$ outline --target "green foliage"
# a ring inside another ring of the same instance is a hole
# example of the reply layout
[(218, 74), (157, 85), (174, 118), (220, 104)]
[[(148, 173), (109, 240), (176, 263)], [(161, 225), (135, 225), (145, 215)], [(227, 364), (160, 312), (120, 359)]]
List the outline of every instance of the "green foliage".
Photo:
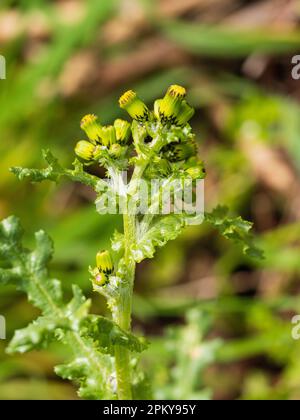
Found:
[(31, 350), (45, 347), (52, 341), (58, 340), (71, 348), (74, 354), (73, 360), (66, 364), (55, 368), (56, 373), (64, 378), (76, 381), (80, 384), (79, 395), (85, 398), (115, 398), (116, 391), (114, 381), (114, 363), (111, 355), (113, 347), (116, 343), (135, 352), (141, 352), (145, 347), (144, 342), (121, 329), (111, 321), (102, 317), (88, 314), (90, 303), (83, 295), (78, 286), (73, 286), (73, 297), (69, 303), (64, 302), (60, 282), (49, 277), (47, 266), (51, 259), (53, 252), (52, 241), (43, 230), (36, 233), (36, 248), (32, 252), (25, 248), (22, 243), (23, 230), (18, 219), (13, 216), (2, 221), (0, 225), (0, 251), (1, 261), (0, 282), (5, 284), (12, 282), (21, 290), (27, 293), (29, 300), (42, 311), (42, 315), (25, 328), (16, 332), (8, 348), (9, 353), (17, 352), (22, 353)]
[(44, 159), (48, 165), (46, 169), (38, 170), (40, 169), (32, 169), (17, 167), (12, 167), (10, 171), (17, 176), (19, 180), (27, 179), (32, 182), (40, 182), (46, 180), (50, 180), (55, 182), (59, 181), (61, 177), (66, 177), (73, 181), (82, 183), (92, 187), (96, 188), (97, 184), (100, 180), (98, 178), (85, 172), (83, 165), (77, 158), (74, 162), (74, 169), (72, 170), (64, 169), (58, 162), (58, 161), (52, 154), (49, 150), (44, 150), (43, 155)]
[(233, 218), (228, 215), (229, 209), (225, 207), (219, 206), (211, 212), (206, 214), (206, 221), (213, 225), (216, 229), (217, 228), (224, 237), (233, 241), (241, 245), (244, 253), (250, 257), (255, 258), (261, 259), (263, 255), (262, 251), (258, 248), (257, 248), (253, 242), (253, 236), (250, 232), (253, 225), (252, 223), (244, 220), (240, 217), (241, 216)]
[[(105, 124), (123, 114), (115, 105), (121, 86), (133, 86), (149, 105), (171, 83), (181, 83), (189, 87), (189, 101), (198, 111), (192, 122), (200, 148), (200, 156), (205, 159), (209, 180), (205, 207), (212, 209), (217, 201), (230, 207), (230, 217), (243, 213), (255, 221), (257, 236), (255, 244), (264, 250), (265, 258), (252, 260), (241, 255), (240, 246), (232, 246), (232, 241), (218, 240), (218, 229), (209, 222), (184, 229), (178, 239), (159, 249), (155, 259), (144, 262), (137, 274), (138, 292), (133, 301), (133, 316), (156, 334), (146, 355), (152, 356), (163, 327), (171, 321), (181, 323), (186, 310), (193, 304), (211, 308), (211, 313), (218, 313), (222, 321), (212, 327), (212, 333), (224, 336), (224, 365), (214, 365), (205, 380), (221, 398), (280, 398), (299, 399), (300, 382), (299, 347), (289, 336), (291, 313), (299, 313), (298, 290), (300, 268), (299, 225), (293, 211), (298, 209), (297, 197), (288, 184), (283, 192), (274, 191), (253, 168), (249, 157), (240, 146), (244, 136), (251, 136), (282, 158), (286, 167), (298, 177), (300, 165), (298, 89), (291, 77), (291, 56), (299, 53), (298, 28), (297, 2), (278, 2), (275, 21), (271, 15), (272, 2), (228, 1), (207, 2), (142, 0), (133, 2), (128, 20), (122, 3), (110, 0), (69, 2), (38, 0), (1, 0), (1, 52), (7, 60), (7, 80), (0, 82), (1, 138), (0, 219), (14, 213), (20, 217), (28, 235), (26, 239), (32, 248), (31, 233), (43, 226), (55, 242), (56, 257), (51, 266), (52, 276), (63, 280), (62, 287), (69, 297), (71, 283), (79, 284), (87, 297), (93, 293), (85, 270), (99, 249), (108, 249), (114, 229), (122, 230), (121, 216), (97, 214), (92, 203), (94, 195), (87, 188), (71, 184), (68, 180), (58, 187), (49, 182), (39, 185), (20, 182), (7, 169), (12, 166), (41, 168), (39, 148), (50, 148), (64, 168), (71, 168), (70, 148), (80, 137), (74, 121), (79, 121), (83, 110), (97, 113)], [(53, 343), (50, 349), (23, 355), (7, 356), (4, 351), (5, 342), (0, 339), (0, 399), (69, 399), (75, 397), (74, 386), (53, 377), (52, 366), (69, 357), (68, 349)], [(13, 286), (0, 286), (0, 313), (6, 316), (8, 336), (35, 317), (36, 312)], [(266, 314), (258, 316), (254, 308), (259, 303), (286, 320), (286, 332), (282, 341), (277, 322), (268, 323), (268, 328), (256, 335), (253, 317), (260, 318), (265, 325)], [(264, 168), (284, 181), (274, 163), (270, 159)], [(96, 296), (94, 305), (99, 313), (105, 313), (105, 300)], [(162, 351), (164, 337), (155, 355), (161, 366), (166, 364)], [(1, 275), (10, 284), (16, 276), (13, 271), (2, 270)], [(280, 364), (273, 365), (271, 353), (283, 356)], [(207, 292), (212, 300), (195, 302)], [(273, 344), (285, 341), (285, 351)], [(156, 389), (162, 389), (161, 383), (153, 383)], [(156, 173), (160, 164), (152, 162)], [(252, 295), (247, 299), (240, 297), (243, 293)], [(147, 13), (141, 8), (147, 3)], [(153, 363), (144, 366), (152, 370)], [(210, 380), (214, 372), (217, 380)], [(88, 171), (96, 174), (92, 166)]]
[(165, 21), (161, 23), (161, 29), (169, 38), (193, 52), (204, 54), (211, 56), (234, 56), (243, 57), (253, 52), (268, 53), (276, 52), (277, 53), (283, 53), (289, 51), (295, 51), (299, 46), (299, 35), (297, 32), (288, 34), (278, 34), (277, 31), (265, 31), (260, 30), (254, 31), (243, 30), (242, 32), (232, 28), (187, 23), (182, 21)]
[(185, 323), (181, 326), (169, 327), (162, 339), (157, 341), (152, 357), (158, 357), (159, 354), (166, 359), (163, 365), (151, 360), (156, 365), (152, 375), (152, 380), (160, 385), (156, 391), (156, 398), (161, 399), (185, 399), (206, 400), (212, 397), (210, 389), (204, 387), (203, 378), (206, 368), (216, 361), (218, 352), (222, 348), (223, 344), (222, 340), (218, 339), (208, 339), (207, 334), (212, 325), (213, 317), (206, 311), (196, 307), (186, 312)]
[[(22, 231), (18, 219), (12, 217), (2, 222), (0, 255), (6, 263), (1, 271), (2, 283), (13, 282), (17, 287), (28, 294), (28, 299), (42, 311), (42, 316), (22, 330), (17, 331), (8, 349), (10, 353), (42, 348), (56, 340), (70, 346), (75, 354), (71, 362), (55, 367), (56, 373), (62, 377), (80, 383), (79, 395), (85, 398), (118, 399), (145, 398), (149, 392), (149, 384), (143, 372), (139, 369), (135, 353), (141, 353), (146, 347), (146, 342), (132, 335), (130, 331), (132, 298), (136, 264), (147, 258), (153, 258), (157, 248), (162, 248), (168, 241), (176, 239), (186, 225), (203, 221), (203, 214), (190, 214), (183, 205), (193, 205), (194, 198), (181, 197), (182, 211), (177, 215), (177, 193), (182, 193), (183, 181), (192, 188), (197, 181), (205, 177), (203, 162), (197, 157), (197, 148), (189, 121), (194, 112), (185, 99), (186, 91), (182, 86), (171, 85), (163, 98), (156, 101), (152, 112), (132, 91), (125, 92), (119, 100), (120, 106), (126, 110), (134, 120), (131, 124), (124, 122), (126, 132), (122, 141), (116, 129), (120, 124), (120, 119), (110, 126), (102, 126), (95, 115), (89, 114), (82, 119), (81, 126), (88, 139), (78, 142), (74, 152), (82, 159), (74, 161), (74, 169), (65, 169), (48, 150), (42, 153), (48, 166), (44, 169), (31, 169), (14, 167), (10, 170), (21, 180), (26, 179), (34, 183), (46, 180), (57, 182), (63, 177), (89, 186), (97, 192), (96, 209), (101, 214), (107, 204), (114, 200), (118, 210), (123, 214), (124, 233), (115, 233), (112, 242), (112, 253), (107, 250), (97, 252), (96, 267), (89, 269), (94, 290), (106, 298), (113, 320), (89, 314), (90, 300), (86, 299), (78, 286), (73, 286), (73, 299), (65, 304), (60, 281), (49, 278), (47, 266), (53, 255), (52, 240), (42, 231), (36, 233), (36, 248), (31, 253), (22, 246)], [(213, 359), (215, 343), (201, 347), (201, 352), (191, 356), (190, 352), (202, 338), (197, 325), (205, 321), (192, 314), (189, 327), (175, 339), (177, 349), (181, 341), (186, 346), (176, 353), (177, 366), (172, 375), (172, 390), (167, 391), (167, 398), (203, 398), (204, 394), (193, 391), (198, 384), (198, 376)], [(260, 256), (259, 250), (254, 246), (249, 232), (252, 225), (241, 218), (229, 218), (227, 208), (219, 207), (206, 215), (206, 220), (219, 229), (225, 237), (242, 244), (244, 252), (250, 256)], [(139, 212), (142, 199), (140, 184), (150, 186), (152, 181), (162, 177), (163, 182), (146, 202), (148, 206), (146, 214)], [(85, 170), (92, 163), (105, 167), (109, 183)], [(188, 369), (192, 378), (190, 387), (180, 388), (181, 378)], [(128, 184), (124, 184), (120, 171), (133, 168), (133, 173)], [(163, 211), (165, 192), (174, 210)], [(129, 145), (129, 134), (132, 134), (133, 143)]]
[(146, 258), (153, 258), (157, 247), (163, 247), (168, 241), (173, 240), (181, 233), (184, 223), (181, 217), (174, 215), (170, 216), (164, 217), (153, 223), (153, 224), (146, 233), (137, 239), (136, 243), (132, 249), (133, 254), (135, 261), (139, 263)]

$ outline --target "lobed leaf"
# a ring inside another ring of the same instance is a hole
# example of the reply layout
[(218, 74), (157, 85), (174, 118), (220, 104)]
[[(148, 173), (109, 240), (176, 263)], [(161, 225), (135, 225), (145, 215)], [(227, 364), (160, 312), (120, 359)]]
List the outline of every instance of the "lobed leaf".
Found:
[(168, 215), (157, 220), (153, 224), (141, 237), (138, 237), (136, 243), (132, 245), (132, 251), (133, 257), (137, 263), (138, 263), (147, 258), (153, 258), (155, 251), (156, 247), (162, 247), (170, 240), (174, 240), (181, 232), (184, 225), (184, 219), (178, 215)]
[(105, 318), (89, 315), (90, 301), (85, 298), (79, 287), (73, 285), (73, 297), (69, 303), (64, 303), (60, 281), (49, 278), (47, 266), (52, 257), (53, 251), (53, 245), (51, 240), (45, 232), (40, 231), (35, 234), (37, 247), (32, 252), (22, 245), (23, 230), (18, 219), (12, 216), (0, 222), (0, 255), (1, 259), (0, 278), (0, 284), (7, 284), (11, 282), (28, 294), (29, 299), (41, 310), (42, 315), (25, 328), (17, 330), (7, 350), (9, 353), (18, 352), (22, 353), (34, 349), (39, 349), (44, 347), (54, 340), (58, 340), (70, 347), (75, 355), (69, 363), (55, 368), (56, 373), (63, 377), (79, 383), (79, 395), (85, 398), (100, 399), (116, 399), (116, 386), (114, 373), (113, 344), (117, 344), (126, 347), (135, 352), (141, 351), (147, 346), (142, 340), (122, 331), (116, 324)]
[(58, 161), (49, 150), (43, 150), (43, 157), (48, 165), (45, 169), (33, 169), (18, 167), (13, 167), (9, 170), (16, 175), (19, 180), (27, 179), (33, 182), (41, 182), (47, 180), (58, 182), (61, 177), (66, 177), (75, 182), (80, 182), (84, 184), (93, 187), (95, 190), (99, 181), (101, 181), (99, 178), (84, 171), (84, 165), (77, 159), (73, 162), (74, 169), (72, 170), (63, 168), (58, 162)]
[(205, 220), (211, 224), (218, 229), (223, 236), (241, 245), (243, 249), (244, 254), (250, 257), (259, 259), (263, 258), (263, 251), (256, 247), (253, 240), (253, 236), (250, 232), (253, 224), (250, 222), (244, 220), (240, 217), (230, 217), (228, 207), (218, 206), (211, 212), (205, 214)]
[(114, 346), (116, 345), (125, 347), (134, 352), (140, 353), (147, 348), (147, 343), (144, 338), (139, 338), (123, 330), (116, 324), (110, 320), (101, 316), (91, 315), (83, 322), (83, 327), (86, 328), (86, 335), (94, 339), (97, 344), (108, 353), (112, 355), (114, 354)]

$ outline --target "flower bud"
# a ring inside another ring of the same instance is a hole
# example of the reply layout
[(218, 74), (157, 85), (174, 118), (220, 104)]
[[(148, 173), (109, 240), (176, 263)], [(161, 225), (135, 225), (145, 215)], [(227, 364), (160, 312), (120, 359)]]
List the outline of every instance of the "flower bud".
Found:
[(113, 271), (113, 265), (111, 257), (109, 251), (105, 250), (97, 253), (96, 259), (96, 263), (98, 268), (100, 272), (106, 274), (106, 275), (110, 275)]
[(117, 141), (115, 128), (112, 126), (103, 126), (101, 132), (101, 137), (102, 143), (103, 145), (108, 147), (113, 144)]
[(204, 178), (205, 174), (205, 170), (203, 166), (194, 166), (192, 167), (191, 167), (186, 170), (186, 174), (192, 178), (193, 180), (198, 179)]
[(182, 102), (186, 95), (186, 91), (185, 88), (178, 85), (171, 85), (168, 90), (164, 98), (157, 103), (155, 107), (156, 107), (155, 114), (158, 114), (161, 121), (166, 122), (176, 123), (178, 114), (179, 114)]
[(95, 157), (94, 156), (96, 149), (95, 145), (85, 140), (78, 141), (75, 147), (75, 151), (76, 155), (85, 160), (91, 160)]
[(116, 143), (112, 145), (111, 146), (109, 150), (110, 153), (113, 157), (118, 158), (119, 158), (122, 154), (124, 147), (123, 148), (120, 144)]
[(116, 119), (114, 123), (114, 127), (115, 127), (117, 141), (121, 144), (126, 144), (128, 141), (130, 137), (131, 131), (131, 126), (129, 122), (121, 119)]
[(195, 112), (194, 108), (191, 107), (186, 101), (182, 101), (181, 108), (180, 106), (180, 111), (177, 117), (177, 124), (180, 126), (184, 126), (193, 116)]
[(80, 125), (82, 130), (85, 131), (85, 132), (90, 140), (95, 143), (100, 142), (101, 138), (101, 127), (97, 122), (97, 118), (96, 116), (92, 114), (88, 114), (82, 118), (81, 123)]
[(149, 115), (149, 111), (146, 105), (138, 98), (136, 93), (134, 91), (130, 90), (129, 90), (122, 95), (119, 100), (120, 108), (125, 109), (132, 118), (140, 122), (144, 122), (144, 121), (148, 120)]
[(94, 284), (101, 287), (102, 286), (106, 285), (108, 282), (108, 278), (104, 273), (98, 272), (95, 276), (93, 280), (93, 284)]
[(196, 155), (197, 150), (196, 145), (194, 142), (190, 142), (186, 143), (175, 143), (169, 145), (165, 153), (165, 157), (171, 162), (175, 162), (184, 160), (188, 159), (193, 156)]

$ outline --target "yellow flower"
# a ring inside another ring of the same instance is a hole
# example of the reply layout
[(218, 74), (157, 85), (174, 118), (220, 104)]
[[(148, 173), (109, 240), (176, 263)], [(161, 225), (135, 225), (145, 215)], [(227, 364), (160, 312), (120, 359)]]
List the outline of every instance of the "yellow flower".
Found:
[(109, 251), (105, 250), (106, 251), (101, 251), (97, 253), (96, 259), (96, 263), (98, 268), (100, 272), (106, 274), (106, 275), (110, 275), (113, 271), (113, 265), (111, 257)]
[(101, 138), (101, 127), (97, 122), (97, 117), (93, 114), (88, 114), (82, 118), (80, 126), (81, 126), (82, 130), (84, 130), (90, 140), (95, 143), (100, 142)]
[(101, 137), (102, 143), (103, 145), (108, 147), (113, 144), (117, 141), (115, 128), (112, 126), (103, 126), (101, 130)]
[(149, 116), (149, 111), (146, 105), (138, 98), (136, 93), (134, 91), (130, 90), (129, 90), (122, 95), (119, 100), (120, 108), (125, 109), (132, 118), (140, 122), (143, 122), (147, 120)]
[(154, 112), (156, 116), (159, 116), (159, 119), (163, 122), (168, 122), (176, 124), (177, 120), (177, 117), (180, 111), (182, 102), (186, 95), (186, 91), (184, 87), (177, 85), (171, 85), (168, 89), (166, 95), (162, 100), (156, 101), (154, 108)]
[(114, 125), (116, 132), (117, 141), (122, 144), (126, 144), (128, 141), (130, 137), (131, 131), (131, 126), (129, 122), (121, 119), (116, 119), (114, 123)]
[(95, 145), (85, 140), (78, 141), (75, 147), (75, 151), (76, 155), (85, 160), (91, 160), (95, 157), (94, 156), (96, 149)]

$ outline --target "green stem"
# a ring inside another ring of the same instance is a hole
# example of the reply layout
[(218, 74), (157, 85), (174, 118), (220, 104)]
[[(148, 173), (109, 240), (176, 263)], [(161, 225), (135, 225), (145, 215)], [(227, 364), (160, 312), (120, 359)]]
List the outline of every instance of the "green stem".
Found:
[[(132, 299), (135, 271), (135, 263), (131, 256), (130, 246), (135, 240), (135, 215), (124, 214), (123, 217), (124, 224), (125, 250), (125, 261), (127, 269), (126, 278), (124, 282), (124, 286), (120, 291), (118, 306), (115, 316), (116, 323), (123, 329), (130, 332), (131, 324)], [(115, 357), (117, 381), (118, 393), (118, 400), (132, 400), (131, 381), (130, 352), (123, 347), (117, 346), (115, 348)]]
[[(124, 279), (124, 285), (120, 290), (117, 307), (114, 317), (115, 322), (123, 329), (130, 332), (131, 325), (132, 299), (136, 264), (132, 256), (131, 247), (136, 241), (136, 214), (131, 214), (130, 203), (131, 199), (137, 190), (139, 182), (148, 163), (149, 162), (144, 162), (141, 166), (136, 166), (128, 189), (127, 202), (127, 213), (123, 214), (124, 236), (125, 250), (124, 254), (126, 270), (126, 274)], [(119, 400), (132, 400), (131, 379), (130, 353), (125, 347), (115, 346), (115, 358), (117, 382), (117, 392)]]

